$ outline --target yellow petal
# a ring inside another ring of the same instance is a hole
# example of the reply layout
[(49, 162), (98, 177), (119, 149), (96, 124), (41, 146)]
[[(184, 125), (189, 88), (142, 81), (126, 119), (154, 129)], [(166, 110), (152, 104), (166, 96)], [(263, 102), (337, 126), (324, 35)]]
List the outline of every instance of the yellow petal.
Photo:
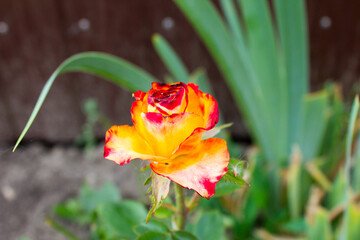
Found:
[(112, 126), (107, 132), (105, 137), (104, 158), (111, 160), (121, 165), (126, 164), (130, 162), (130, 160), (138, 158), (146, 160), (154, 160), (158, 157), (155, 156), (153, 151), (146, 141), (137, 133), (135, 128), (127, 125), (121, 126)]
[(141, 113), (141, 121), (133, 122), (137, 130), (146, 140), (154, 151), (155, 155), (170, 158), (173, 153), (178, 149), (180, 144), (190, 136), (193, 132), (196, 129), (203, 125), (203, 119), (199, 116), (193, 113), (187, 113), (175, 114), (168, 116), (164, 116), (159, 113)]
[(194, 190), (204, 197), (207, 198), (211, 197), (215, 192), (215, 185), (226, 172), (229, 161), (229, 153), (227, 149), (226, 143), (224, 140), (217, 138), (210, 138), (203, 141), (192, 149), (194, 150), (190, 153), (181, 154), (182, 148), (176, 153), (176, 158), (167, 164), (157, 163), (151, 163), (151, 167), (155, 173), (168, 178), (184, 187)]

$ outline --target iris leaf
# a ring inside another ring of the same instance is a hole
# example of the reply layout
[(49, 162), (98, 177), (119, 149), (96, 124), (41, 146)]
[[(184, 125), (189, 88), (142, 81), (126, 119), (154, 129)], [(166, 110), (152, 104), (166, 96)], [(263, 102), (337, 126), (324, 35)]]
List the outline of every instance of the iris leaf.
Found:
[(345, 210), (343, 226), (341, 239), (355, 239), (359, 237), (360, 233), (357, 226), (360, 221), (360, 211), (357, 209), (355, 214), (355, 208), (351, 202), (351, 159), (351, 154), (352, 142), (355, 130), (355, 125), (357, 117), (359, 113), (360, 106), (359, 101), (359, 96), (356, 96), (353, 102), (352, 108), (351, 110), (348, 128), (346, 139), (346, 149), (345, 172), (345, 185), (344, 192), (346, 209)]
[(151, 82), (156, 82), (157, 80), (148, 73), (136, 66), (122, 59), (104, 53), (94, 52), (88, 52), (82, 53), (73, 56), (64, 61), (53, 73), (47, 81), (41, 92), (41, 93), (38, 99), (26, 125), (16, 143), (13, 149), (14, 152), (29, 129), (38, 113), (53, 83), (58, 76), (64, 73), (71, 72), (82, 72), (92, 74), (106, 79), (133, 92), (138, 90), (147, 91), (151, 86)]
[(175, 78), (177, 81), (187, 83), (189, 79), (189, 74), (184, 64), (169, 44), (162, 36), (158, 34), (154, 34), (152, 38), (152, 42), (155, 48), (155, 49), (165, 65), (166, 65), (168, 69)]
[[(282, 58), (285, 64), (285, 72), (287, 83), (289, 120), (288, 131), (288, 138), (290, 143), (293, 143), (301, 132), (301, 130), (297, 127), (301, 120), (302, 97), (308, 92), (309, 66), (308, 59), (307, 24), (305, 10), (305, 0), (295, 0), (291, 1), (285, 0), (274, 0), (274, 6), (280, 38), (280, 44), (282, 51)], [(290, 152), (292, 146), (288, 145), (288, 152)]]

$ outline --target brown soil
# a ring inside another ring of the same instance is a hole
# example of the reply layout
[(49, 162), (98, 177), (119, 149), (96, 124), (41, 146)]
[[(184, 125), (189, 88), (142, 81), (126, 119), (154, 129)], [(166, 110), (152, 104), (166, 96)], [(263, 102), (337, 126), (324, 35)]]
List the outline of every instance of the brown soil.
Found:
[[(45, 217), (52, 215), (51, 209), (54, 204), (76, 196), (79, 188), (84, 181), (96, 187), (100, 186), (105, 181), (109, 181), (116, 184), (119, 188), (123, 198), (133, 198), (144, 197), (144, 192), (141, 186), (136, 179), (139, 175), (136, 173), (139, 168), (136, 164), (131, 164), (134, 166), (119, 166), (112, 162), (102, 158), (102, 145), (85, 153), (77, 148), (61, 147), (46, 148), (39, 144), (34, 143), (28, 146), (19, 148), (15, 153), (11, 153), (11, 148), (0, 147), (0, 211), (1, 215), (0, 224), (1, 239), (12, 240), (18, 240), (22, 235), (32, 240), (64, 240), (65, 238), (50, 227), (44, 222)], [(84, 239), (86, 239), (86, 229), (81, 229), (71, 226)]]

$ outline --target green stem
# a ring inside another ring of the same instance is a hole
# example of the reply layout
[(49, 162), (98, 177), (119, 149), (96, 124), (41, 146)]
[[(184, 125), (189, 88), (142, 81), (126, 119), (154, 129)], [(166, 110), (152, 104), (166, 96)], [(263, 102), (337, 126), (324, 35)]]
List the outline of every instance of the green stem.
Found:
[(175, 192), (176, 208), (177, 209), (176, 216), (176, 223), (179, 230), (184, 230), (186, 222), (187, 212), (186, 206), (185, 203), (184, 188), (177, 184), (175, 184), (174, 188)]
[(188, 203), (188, 212), (190, 212), (195, 208), (197, 207), (200, 202), (202, 198), (197, 192), (194, 192), (194, 193), (191, 199)]
[(80, 238), (76, 236), (76, 235), (65, 228), (55, 221), (54, 219), (50, 218), (46, 218), (45, 221), (47, 224), (55, 230), (62, 234), (66, 237), (71, 240), (80, 240)]

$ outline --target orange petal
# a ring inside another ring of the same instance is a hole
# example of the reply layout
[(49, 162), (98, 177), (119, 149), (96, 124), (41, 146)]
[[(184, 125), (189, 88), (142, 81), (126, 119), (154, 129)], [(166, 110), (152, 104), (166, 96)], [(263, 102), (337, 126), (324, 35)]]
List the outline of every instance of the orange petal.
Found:
[[(195, 129), (205, 126), (203, 118), (196, 114), (192, 113), (188, 113), (174, 114), (170, 116), (164, 116), (159, 113), (143, 113), (145, 103), (142, 101), (135, 101), (132, 105), (131, 111), (133, 123), (138, 133), (147, 141), (154, 151), (157, 156), (170, 157), (178, 148), (180, 144), (181, 144), (192, 135)], [(197, 136), (198, 140), (200, 141), (202, 133)], [(144, 99), (146, 99), (146, 95)]]
[(226, 172), (229, 161), (229, 153), (227, 149), (226, 143), (224, 140), (217, 138), (210, 138), (203, 141), (198, 145), (194, 147), (194, 151), (190, 154), (181, 154), (181, 147), (179, 150), (175, 159), (171, 162), (167, 164), (155, 163), (151, 163), (151, 167), (155, 173), (168, 178), (184, 187), (195, 190), (197, 192), (202, 196), (209, 199), (215, 192), (215, 185)]
[(154, 153), (150, 147), (142, 137), (137, 133), (135, 128), (127, 125), (121, 126), (112, 126), (107, 132), (105, 137), (104, 158), (111, 160), (115, 162), (120, 165), (127, 164), (133, 159), (138, 158), (146, 160), (153, 160), (158, 158), (154, 156)]
[(193, 131), (193, 132), (185, 141), (181, 143), (178, 149), (173, 155), (172, 157), (173, 159), (180, 155), (189, 154), (194, 151), (194, 150), (201, 142), (204, 131), (204, 129), (202, 128), (198, 128)]
[(197, 128), (203, 125), (203, 119), (199, 116), (193, 113), (187, 113), (175, 114), (168, 116), (164, 116), (159, 113), (148, 112), (150, 113), (141, 113), (141, 117), (142, 121), (138, 121), (134, 124), (137, 130), (146, 140), (154, 151), (154, 153), (158, 156), (170, 158), (173, 153), (178, 149), (179, 145), (187, 139), (193, 132)]
[(217, 123), (219, 119), (219, 114), (217, 101), (209, 94), (203, 92), (199, 90), (197, 85), (189, 82), (188, 87), (188, 106), (186, 110), (186, 112), (193, 112), (202, 116), (203, 116), (205, 125), (202, 127), (206, 130), (208, 130), (214, 127)]

